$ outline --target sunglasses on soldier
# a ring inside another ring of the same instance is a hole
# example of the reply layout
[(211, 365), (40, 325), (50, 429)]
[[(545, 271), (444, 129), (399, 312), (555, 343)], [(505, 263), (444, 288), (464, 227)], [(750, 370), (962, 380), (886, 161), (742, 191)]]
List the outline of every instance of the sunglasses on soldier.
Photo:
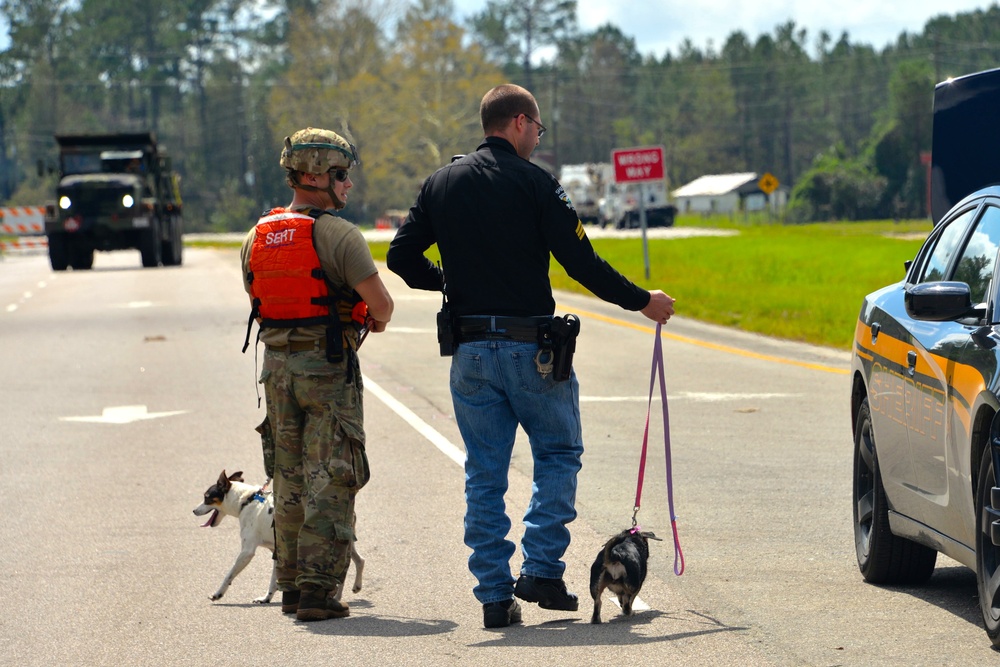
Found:
[(349, 172), (347, 169), (339, 168), (331, 168), (328, 172), (335, 181), (340, 182), (345, 182), (349, 177)]

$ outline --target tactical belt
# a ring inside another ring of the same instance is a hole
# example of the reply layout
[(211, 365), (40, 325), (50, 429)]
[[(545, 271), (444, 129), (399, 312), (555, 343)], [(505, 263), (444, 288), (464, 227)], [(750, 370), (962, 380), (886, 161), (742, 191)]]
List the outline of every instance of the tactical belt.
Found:
[(459, 341), (464, 342), (482, 340), (509, 340), (525, 342), (540, 342), (539, 328), (551, 322), (552, 318), (548, 316), (528, 317), (484, 316), (462, 316), (457, 318)]
[(266, 349), (270, 351), (284, 353), (292, 353), (309, 351), (324, 350), (326, 347), (326, 338), (319, 338), (309, 341), (292, 341), (285, 345), (279, 346), (267, 344)]

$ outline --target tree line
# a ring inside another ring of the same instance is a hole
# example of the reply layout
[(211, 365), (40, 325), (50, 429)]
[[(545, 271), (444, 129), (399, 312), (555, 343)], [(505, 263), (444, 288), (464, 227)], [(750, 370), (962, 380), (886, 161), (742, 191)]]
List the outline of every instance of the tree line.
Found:
[(720, 44), (697, 45), (688, 40), (662, 55), (640, 53), (634, 39), (610, 23), (588, 32), (578, 28), (576, 0), (489, 0), (482, 12), (461, 23), (451, 0), (158, 0), (144, 4), (115, 0), (0, 0), (0, 13), (8, 18), (10, 43), (0, 55), (0, 202), (16, 205), (38, 204), (52, 197), (55, 176), (35, 166), (56, 161), (54, 134), (155, 131), (181, 175), (188, 230), (245, 230), (262, 210), (290, 199), (277, 158), (284, 135), (311, 124), (344, 133), (358, 146), (362, 162), (345, 216), (368, 225), (388, 210), (409, 208), (423, 179), (455, 155), (473, 150), (482, 137), (477, 108), (486, 89), (509, 80), (535, 92), (548, 132), (535, 156), (556, 173), (560, 164), (607, 161), (614, 147), (663, 144), (671, 189), (707, 173), (770, 172), (793, 191), (788, 217), (796, 221), (926, 216), (926, 169), (920, 158), (929, 150), (933, 85), (946, 78), (994, 67), (1000, 59), (1000, 11), (999, 7), (930, 19), (920, 34), (904, 33), (882, 49), (821, 31), (814, 36), (790, 20), (757, 37), (735, 30)]

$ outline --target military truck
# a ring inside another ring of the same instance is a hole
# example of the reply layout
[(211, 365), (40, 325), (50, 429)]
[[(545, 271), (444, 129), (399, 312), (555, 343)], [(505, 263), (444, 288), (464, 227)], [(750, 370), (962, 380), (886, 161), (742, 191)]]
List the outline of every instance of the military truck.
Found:
[(170, 159), (159, 147), (153, 132), (94, 135), (55, 135), (59, 148), (59, 179), (55, 200), (46, 204), (45, 229), (51, 266), (57, 271), (92, 268), (94, 252), (127, 249), (139, 249), (143, 267), (181, 265), (183, 218), (178, 176), (172, 171)]

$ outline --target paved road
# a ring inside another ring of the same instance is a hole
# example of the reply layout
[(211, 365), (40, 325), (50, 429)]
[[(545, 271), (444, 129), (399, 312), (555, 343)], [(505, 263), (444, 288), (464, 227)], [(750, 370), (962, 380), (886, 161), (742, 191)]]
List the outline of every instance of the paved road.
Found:
[[(277, 607), (249, 603), (266, 589), (269, 561), (263, 551), (218, 604), (208, 600), (238, 551), (237, 525), (230, 519), (214, 530), (200, 529), (191, 511), (223, 468), (262, 482), (253, 356), (240, 354), (247, 312), (235, 250), (187, 249), (183, 268), (140, 269), (137, 252), (97, 254), (93, 271), (52, 274), (44, 256), (9, 257), (0, 264), (0, 341), (4, 351), (0, 389), (4, 429), (0, 439), (1, 579), (9, 604), (0, 619), (0, 663), (15, 665), (208, 665), (232, 663), (395, 665), (607, 665), (612, 663), (710, 665), (988, 665), (998, 660), (979, 624), (974, 575), (943, 557), (931, 582), (920, 588), (881, 589), (862, 583), (854, 561), (850, 511), (851, 452), (846, 354), (786, 343), (675, 318), (664, 331), (677, 509), (687, 571), (675, 578), (661, 450), (654, 447), (647, 465), (640, 524), (668, 539), (654, 543), (650, 574), (641, 596), (649, 608), (626, 620), (605, 603), (605, 625), (589, 625), (588, 566), (605, 539), (631, 521), (654, 330), (642, 318), (578, 295), (558, 294), (559, 311), (580, 313), (584, 326), (577, 353), (586, 449), (566, 580), (584, 601), (579, 614), (548, 612), (527, 604), (523, 626), (497, 631), (483, 630), (461, 539), (462, 496), (461, 443), (450, 411), (446, 361), (437, 357), (432, 328), (438, 297), (408, 290), (387, 274), (398, 307), (390, 332), (370, 336), (362, 349), (372, 481), (359, 498), (359, 548), (368, 560), (364, 590), (348, 597), (351, 618), (304, 625), (281, 615)], [(519, 439), (507, 502), (516, 527), (530, 490), (530, 455)]]

